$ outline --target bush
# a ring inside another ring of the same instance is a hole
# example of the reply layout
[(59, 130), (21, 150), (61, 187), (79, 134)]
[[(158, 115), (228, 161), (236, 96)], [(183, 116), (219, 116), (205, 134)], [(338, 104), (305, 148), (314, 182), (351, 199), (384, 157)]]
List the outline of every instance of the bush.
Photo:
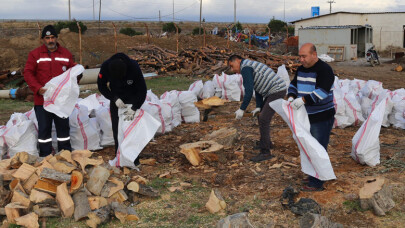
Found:
[(121, 28), (119, 31), (119, 33), (124, 34), (129, 36), (142, 35), (144, 34), (142, 32), (138, 32), (135, 30), (131, 28), (127, 27), (125, 28)]
[[(163, 24), (162, 30), (165, 32), (174, 33), (176, 33), (176, 28), (173, 22), (171, 22)], [(178, 32), (181, 33), (181, 29), (178, 25), (177, 28), (178, 26)]]
[(239, 22), (235, 23), (237, 24), (232, 27), (232, 32), (235, 33), (235, 27), (238, 31), (239, 32), (243, 30), (242, 24), (238, 21)]
[[(192, 35), (199, 35), (200, 33), (199, 34), (200, 28), (199, 27), (195, 27), (192, 31)], [(204, 32), (202, 27), (201, 30), (201, 34), (205, 33)]]
[[(270, 27), (272, 33), (275, 32), (286, 31), (285, 29), (286, 23), (280, 20), (274, 19), (275, 18), (271, 19), (269, 23), (268, 22), (268, 27)], [(266, 29), (266, 32), (268, 32), (268, 29)]]
[[(77, 26), (77, 22), (74, 18), (73, 21), (57, 22), (54, 26), (57, 33), (59, 34), (61, 29), (68, 28), (71, 32), (75, 32), (78, 33), (79, 31), (78, 27)], [(81, 29), (82, 34), (83, 33), (87, 30), (87, 26), (86, 26), (81, 22), (79, 20), (79, 25)]]

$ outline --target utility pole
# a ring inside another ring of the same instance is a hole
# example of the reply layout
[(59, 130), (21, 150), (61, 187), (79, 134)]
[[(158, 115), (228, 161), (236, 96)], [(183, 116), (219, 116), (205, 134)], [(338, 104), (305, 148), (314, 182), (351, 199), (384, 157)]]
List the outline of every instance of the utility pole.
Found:
[(99, 26), (99, 32), (100, 34), (100, 30), (101, 16), (101, 0), (99, 0), (99, 24), (98, 22)]
[(173, 24), (174, 22), (174, 0), (173, 1)]
[(234, 0), (234, 24), (236, 27), (236, 0)]
[(285, 0), (284, 1), (284, 17), (283, 21), (286, 22), (285, 19)]
[(202, 12), (202, 0), (200, 0), (200, 18), (199, 23), (200, 21), (199, 28), (199, 35), (201, 35), (202, 21), (201, 22)]
[(330, 4), (330, 13), (331, 15), (332, 7), (332, 3), (337, 3), (335, 1), (331, 0), (332, 1), (328, 1), (326, 2)]
[(161, 13), (159, 9), (159, 22), (161, 22)]
[(71, 13), (70, 0), (68, 0), (69, 10), (69, 22), (71, 19)]
[(95, 20), (95, 11), (94, 0), (93, 1), (93, 20)]

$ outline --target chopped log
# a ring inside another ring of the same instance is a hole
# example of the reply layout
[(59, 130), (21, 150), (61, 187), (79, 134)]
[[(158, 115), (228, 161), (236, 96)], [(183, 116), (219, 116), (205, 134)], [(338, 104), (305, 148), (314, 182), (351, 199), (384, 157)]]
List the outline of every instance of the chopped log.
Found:
[(362, 188), (361, 188), (359, 193), (360, 203), (361, 208), (365, 210), (372, 208), (375, 214), (379, 216), (384, 216), (386, 212), (390, 210), (395, 206), (395, 202), (392, 199), (392, 194), (387, 182), (384, 177), (377, 177), (375, 178), (367, 178), (366, 182)]
[(40, 179), (39, 181), (38, 179), (36, 186), (35, 184), (34, 189), (44, 192), (54, 195), (56, 195), (57, 187), (59, 185), (56, 185), (52, 183)]
[(37, 167), (36, 175), (37, 174), (39, 177), (44, 168), (54, 169), (54, 168), (48, 161), (44, 159), (41, 163), (41, 166)]
[(91, 210), (95, 210), (105, 206), (108, 205), (107, 199), (103, 197), (97, 196), (92, 196), (88, 197), (88, 200)]
[(100, 194), (101, 197), (105, 197), (107, 198), (111, 188), (112, 188), (116, 185), (114, 184), (113, 183), (108, 181), (103, 187)]
[(87, 198), (86, 192), (84, 190), (80, 190), (73, 195), (74, 209), (74, 217), (75, 221), (78, 221), (84, 219), (82, 218), (86, 218), (88, 213), (92, 211), (91, 210), (88, 199)]
[(86, 222), (87, 225), (92, 228), (96, 228), (99, 225), (105, 223), (109, 220), (110, 216), (110, 213), (111, 209), (110, 205), (106, 205), (108, 206), (103, 207), (92, 212), (91, 212), (87, 215), (89, 219)]
[(238, 134), (237, 129), (233, 128), (221, 128), (221, 129), (214, 131), (211, 133), (203, 137), (201, 140), (207, 141), (208, 140), (212, 140), (222, 145), (227, 146), (233, 146), (237, 140), (239, 135)]
[(29, 228), (39, 228), (38, 217), (38, 215), (36, 213), (32, 212), (28, 214), (15, 219), (17, 225), (20, 225)]
[(152, 158), (148, 158), (150, 159), (140, 159), (140, 164), (145, 165), (154, 166), (156, 163), (156, 159)]
[(12, 176), (15, 178), (20, 179), (22, 181), (24, 181), (28, 179), (36, 170), (36, 168), (32, 166), (25, 163), (23, 164), (22, 164)]
[(119, 222), (124, 223), (127, 221), (135, 221), (139, 220), (139, 216), (136, 212), (134, 208), (130, 207), (128, 207), (120, 203), (114, 202), (110, 204), (114, 212), (115, 217), (116, 217), (121, 221)]
[(15, 191), (13, 190), (18, 189), (23, 192), (26, 193), (25, 190), (21, 184), (19, 179), (14, 179), (14, 180), (10, 182), (9, 187), (11, 191)]
[(108, 179), (110, 175), (110, 174), (109, 170), (101, 166), (96, 166), (92, 171), (89, 179), (86, 186), (89, 191), (95, 195), (100, 196), (100, 195), (102, 188)]
[(210, 197), (208, 201), (205, 206), (207, 206), (206, 207), (210, 213), (216, 213), (226, 208), (226, 203), (220, 193), (217, 189), (213, 189), (211, 192)]
[(5, 206), (5, 211), (7, 218), (7, 220), (11, 223), (15, 223), (15, 219), (22, 216), (28, 209), (28, 208), (24, 206), (17, 202), (13, 202), (15, 203), (10, 203)]
[(227, 217), (222, 219), (218, 222), (216, 227), (219, 228), (239, 227), (248, 228), (254, 228), (254, 227), (250, 222), (248, 218), (248, 213), (244, 212), (240, 213), (239, 213), (227, 216)]
[(53, 165), (55, 170), (56, 170), (63, 173), (68, 174), (72, 172), (72, 171), (76, 169), (76, 167), (68, 162), (64, 161), (59, 161), (57, 162)]
[(75, 166), (77, 166), (76, 162), (72, 159), (72, 156), (70, 151), (66, 150), (62, 150), (62, 151), (55, 155), (58, 160), (62, 160), (66, 161)]
[(3, 181), (10, 181), (14, 178), (13, 175), (17, 170), (13, 169), (14, 170), (0, 169), (0, 176), (4, 177), (3, 178)]
[(53, 156), (51, 157), (47, 160), (49, 163), (50, 164), (53, 166), (58, 162), (57, 158)]
[(127, 194), (122, 190), (121, 190), (117, 192), (110, 197), (109, 197), (107, 201), (108, 201), (108, 203), (114, 202), (118, 202), (121, 203), (125, 202), (128, 198)]
[(55, 202), (55, 198), (50, 195), (50, 194), (33, 189), (31, 192), (30, 197), (29, 195), (29, 200), (35, 204), (43, 203), (44, 205), (45, 203), (48, 204), (50, 202)]
[(5, 170), (10, 168), (11, 160), (12, 159), (2, 159), (4, 160), (0, 160), (0, 170), (2, 169), (6, 169)]
[(73, 171), (71, 175), (71, 179), (70, 190), (70, 194), (72, 194), (79, 190), (83, 185), (83, 174), (81, 172), (77, 171)]
[(132, 180), (133, 180), (137, 182), (137, 183), (144, 184), (144, 185), (148, 183), (148, 180), (145, 178), (138, 175), (134, 176), (133, 175)]
[(111, 188), (110, 189), (109, 194), (108, 192), (108, 197), (110, 197), (117, 192), (123, 189), (124, 189), (124, 183), (117, 178), (115, 177), (112, 178), (111, 177), (109, 181), (113, 183), (114, 185), (115, 183), (115, 186)]
[(39, 205), (35, 205), (33, 208), (33, 211), (40, 217), (60, 217), (61, 215), (61, 210), (59, 208), (47, 207), (40, 207)]
[(64, 173), (58, 171), (54, 169), (44, 168), (41, 173), (40, 176), (41, 179), (45, 178), (47, 179), (56, 180), (54, 181), (69, 183), (71, 180), (71, 175)]
[(6, 216), (5, 209), (6, 208), (0, 208), (0, 215), (5, 216)]
[(63, 217), (68, 218), (72, 216), (74, 212), (74, 203), (71, 197), (68, 192), (66, 183), (63, 183), (57, 187), (56, 198), (56, 200), (62, 212)]
[(13, 193), (13, 196), (11, 200), (12, 203), (16, 202), (22, 204), (20, 205), (27, 207), (25, 208), (30, 208), (31, 206), (31, 202), (28, 195), (21, 191), (22, 190), (16, 189), (15, 189)]
[(87, 173), (85, 171), (85, 167), (88, 165), (94, 165), (92, 166), (100, 165), (104, 162), (103, 161), (102, 159), (90, 159), (91, 155), (93, 154), (91, 151), (87, 150), (74, 150), (71, 155), (73, 160), (79, 163), (81, 168), (82, 168), (83, 173)]
[(138, 183), (134, 181), (132, 181), (127, 185), (127, 189), (128, 189), (132, 191), (145, 196), (154, 197), (159, 197), (159, 192), (151, 187)]
[(213, 152), (218, 152), (223, 149), (223, 146), (213, 141), (199, 141), (199, 142), (184, 144), (180, 146), (181, 150), (180, 152), (183, 153), (192, 165), (195, 166), (199, 165), (202, 161), (203, 157), (204, 158), (210, 161), (218, 161), (218, 155)]
[(32, 189), (33, 189), (34, 186), (37, 182), (39, 178), (37, 174), (35, 173), (34, 173), (23, 183), (23, 187), (28, 194), (30, 194)]
[(403, 69), (404, 68), (400, 65), (397, 66), (397, 68), (396, 66), (394, 70), (398, 72), (401, 72)]
[(33, 155), (29, 154), (26, 152), (19, 152), (12, 157), (10, 163), (9, 168), (16, 169), (18, 169), (22, 164), (26, 163), (32, 165), (37, 161), (38, 157), (38, 156)]

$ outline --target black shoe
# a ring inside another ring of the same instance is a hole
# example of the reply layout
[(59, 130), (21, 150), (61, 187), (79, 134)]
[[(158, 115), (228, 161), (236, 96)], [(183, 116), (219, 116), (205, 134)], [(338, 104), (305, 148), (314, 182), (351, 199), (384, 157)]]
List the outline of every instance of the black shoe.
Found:
[(272, 159), (274, 156), (270, 154), (272, 153), (268, 152), (266, 153), (259, 153), (258, 155), (251, 158), (250, 161), (255, 162), (259, 162)]
[[(260, 141), (255, 141), (255, 145), (253, 146), (253, 150), (257, 150), (261, 149), (260, 146)], [(271, 142), (270, 147), (270, 149), (273, 149), (273, 145)]]

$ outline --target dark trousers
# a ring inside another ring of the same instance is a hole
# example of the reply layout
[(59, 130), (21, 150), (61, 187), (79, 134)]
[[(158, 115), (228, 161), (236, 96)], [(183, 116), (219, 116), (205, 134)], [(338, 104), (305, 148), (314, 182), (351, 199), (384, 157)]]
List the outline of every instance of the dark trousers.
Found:
[[(110, 112), (112, 124), (112, 128), (114, 141), (115, 145), (115, 152), (117, 155), (118, 147), (118, 128), (119, 120), (118, 113), (118, 109), (114, 102), (110, 102)], [(138, 156), (135, 161), (135, 163), (139, 162), (139, 156)]]
[[(334, 117), (330, 118), (330, 119), (318, 122), (312, 123), (311, 122), (310, 130), (311, 134), (325, 149), (327, 152), (327, 147), (329, 143), (330, 135), (333, 125), (334, 121)], [(311, 187), (321, 188), (323, 185), (324, 181), (323, 181), (311, 176), (309, 176), (308, 181), (309, 179), (309, 184), (307, 184)]]
[(258, 119), (260, 132), (260, 148), (262, 153), (265, 152), (265, 153), (269, 152), (272, 144), (270, 136), (270, 123), (275, 113), (275, 112), (269, 105), (269, 103), (275, 100), (282, 98), (286, 95), (286, 91), (284, 89), (283, 91), (272, 94), (265, 98), (264, 104), (262, 108), (261, 106), (261, 111)]
[(52, 123), (54, 122), (56, 130), (57, 136), (58, 147), (58, 151), (65, 150), (72, 150), (70, 142), (70, 133), (69, 118), (61, 118), (54, 114), (45, 110), (42, 105), (35, 105), (34, 108), (36, 116), (38, 123), (38, 136), (39, 148), (40, 154), (39, 152), (40, 157), (44, 157), (50, 155), (52, 152)]

